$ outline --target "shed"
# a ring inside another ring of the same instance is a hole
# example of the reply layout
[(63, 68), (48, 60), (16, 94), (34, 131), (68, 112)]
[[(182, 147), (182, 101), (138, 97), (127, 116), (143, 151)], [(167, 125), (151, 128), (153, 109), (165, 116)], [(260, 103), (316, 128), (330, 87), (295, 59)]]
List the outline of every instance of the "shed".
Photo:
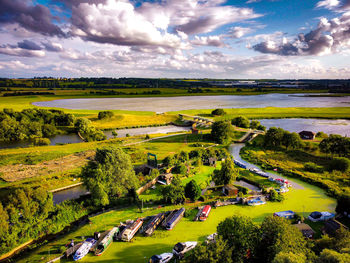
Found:
[(299, 229), (302, 233), (304, 237), (309, 238), (313, 238), (314, 234), (315, 234), (315, 232), (309, 225), (304, 223), (299, 223), (301, 224), (294, 224), (295, 227)]
[(342, 226), (344, 229), (348, 229), (347, 227), (338, 221), (334, 219), (329, 219), (331, 220), (326, 221), (324, 225), (323, 232), (323, 233), (327, 234), (331, 236), (334, 236), (337, 230), (341, 228)]
[(314, 132), (310, 131), (302, 131), (298, 133), (300, 134), (299, 135), (301, 139), (307, 140), (311, 140), (315, 139), (315, 135), (316, 135)]
[(227, 196), (236, 196), (238, 193), (238, 188), (234, 187), (236, 186), (230, 185), (225, 185), (222, 190), (223, 194)]

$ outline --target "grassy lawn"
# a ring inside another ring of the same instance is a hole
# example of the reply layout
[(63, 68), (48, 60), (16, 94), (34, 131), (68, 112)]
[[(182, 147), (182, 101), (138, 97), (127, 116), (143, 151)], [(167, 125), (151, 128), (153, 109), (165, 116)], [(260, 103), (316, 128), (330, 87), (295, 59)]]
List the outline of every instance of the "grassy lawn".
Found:
[[(286, 199), (281, 203), (270, 202), (265, 205), (256, 207), (243, 206), (239, 205), (222, 207), (213, 209), (207, 221), (203, 222), (193, 222), (191, 218), (183, 218), (177, 226), (171, 231), (157, 230), (152, 237), (145, 237), (138, 235), (130, 243), (114, 242), (106, 252), (101, 257), (96, 257), (91, 254), (84, 258), (81, 262), (136, 262), (146, 262), (151, 255), (171, 251), (173, 247), (177, 242), (184, 241), (202, 241), (210, 234), (216, 231), (217, 224), (229, 216), (240, 214), (253, 218), (254, 222), (259, 223), (267, 216), (272, 214), (277, 211), (291, 210), (303, 214), (306, 218), (312, 211), (334, 211), (336, 203), (335, 200), (325, 195), (324, 191), (319, 188), (300, 181), (296, 180), (297, 183), (302, 185), (305, 189), (294, 189), (286, 194)], [(156, 214), (162, 211), (171, 209), (174, 207), (154, 208), (148, 208), (142, 215), (136, 207), (111, 212), (91, 218), (92, 223), (84, 226), (73, 232), (32, 252), (24, 259), (16, 261), (21, 263), (26, 262), (40, 262), (47, 261), (50, 249), (51, 258), (58, 256), (57, 250), (71, 239), (79, 240), (82, 236), (86, 237), (91, 235), (96, 231), (103, 231), (112, 227), (127, 219), (147, 216)]]

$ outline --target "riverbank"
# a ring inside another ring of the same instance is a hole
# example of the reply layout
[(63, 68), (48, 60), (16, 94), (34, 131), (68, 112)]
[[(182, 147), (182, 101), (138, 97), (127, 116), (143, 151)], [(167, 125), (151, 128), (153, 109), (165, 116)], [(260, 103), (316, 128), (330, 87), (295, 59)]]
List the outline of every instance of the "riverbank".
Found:
[[(138, 235), (130, 243), (124, 242), (112, 243), (108, 250), (100, 257), (89, 255), (81, 261), (85, 262), (105, 262), (110, 261), (144, 263), (150, 256), (170, 251), (174, 245), (178, 242), (191, 240), (196, 241), (204, 241), (207, 235), (214, 233), (219, 222), (230, 216), (239, 214), (252, 217), (254, 222), (258, 223), (262, 222), (263, 218), (276, 212), (290, 209), (306, 217), (310, 213), (315, 210), (328, 211), (334, 211), (336, 203), (334, 199), (327, 196), (323, 190), (319, 188), (296, 179), (291, 179), (302, 187), (298, 189), (293, 189), (287, 193), (284, 201), (280, 203), (276, 202), (269, 202), (265, 205), (256, 207), (237, 205), (222, 207), (213, 209), (208, 219), (204, 222), (193, 222), (191, 217), (182, 219), (178, 225), (172, 231), (156, 230), (152, 237), (145, 237)], [(145, 208), (142, 214), (137, 207), (130, 207), (126, 209), (116, 210), (90, 218), (91, 223), (81, 227), (77, 230), (34, 251), (22, 259), (17, 260), (19, 263), (26, 262), (41, 262), (59, 256), (58, 249), (72, 238), (79, 242), (80, 238), (90, 236), (96, 231), (103, 231), (117, 225), (125, 220), (152, 215), (176, 208), (173, 206), (159, 207), (151, 206)], [(186, 209), (193, 208), (199, 204), (185, 204)]]

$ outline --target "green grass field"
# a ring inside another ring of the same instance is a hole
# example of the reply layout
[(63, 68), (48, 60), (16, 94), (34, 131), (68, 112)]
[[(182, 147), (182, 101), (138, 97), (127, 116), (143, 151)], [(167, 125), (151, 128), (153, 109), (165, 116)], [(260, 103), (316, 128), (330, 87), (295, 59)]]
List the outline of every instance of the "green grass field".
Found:
[[(157, 230), (152, 237), (145, 237), (138, 235), (130, 243), (114, 242), (102, 256), (98, 257), (91, 254), (84, 258), (81, 262), (101, 262), (105, 263), (114, 262), (136, 263), (146, 262), (152, 254), (157, 254), (165, 252), (170, 252), (176, 243), (182, 241), (202, 241), (211, 233), (216, 232), (216, 228), (219, 222), (229, 216), (236, 215), (245, 215), (251, 217), (256, 223), (260, 223), (264, 217), (271, 215), (277, 211), (292, 210), (302, 214), (306, 217), (313, 211), (334, 211), (336, 203), (335, 200), (325, 195), (324, 191), (317, 187), (295, 180), (298, 184), (302, 185), (304, 189), (294, 189), (286, 194), (286, 199), (281, 203), (268, 202), (265, 206), (252, 207), (239, 205), (222, 207), (213, 209), (207, 221), (203, 222), (193, 222), (191, 218), (183, 218), (179, 224), (171, 231)], [(80, 240), (82, 236), (86, 238), (96, 231), (103, 231), (112, 227), (127, 219), (132, 219), (156, 214), (162, 211), (171, 209), (174, 207), (156, 208), (150, 208), (141, 213), (136, 207), (117, 211), (113, 211), (91, 218), (92, 224), (85, 225), (76, 231), (65, 236), (40, 248), (25, 256), (25, 259), (16, 261), (21, 263), (28, 262), (40, 262), (47, 261), (50, 252), (50, 259), (58, 256), (57, 251), (61, 246), (69, 242), (70, 239)], [(67, 262), (63, 260), (60, 262)]]

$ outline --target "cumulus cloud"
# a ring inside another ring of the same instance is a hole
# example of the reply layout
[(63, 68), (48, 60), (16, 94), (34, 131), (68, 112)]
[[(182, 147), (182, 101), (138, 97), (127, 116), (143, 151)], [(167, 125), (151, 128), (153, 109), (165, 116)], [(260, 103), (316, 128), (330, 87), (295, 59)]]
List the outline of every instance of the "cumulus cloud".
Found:
[(23, 40), (22, 42), (18, 42), (17, 44), (19, 48), (30, 50), (40, 50), (43, 48), (37, 44), (36, 43), (29, 40)]
[(24, 0), (0, 0), (0, 24), (9, 24), (18, 23), (22, 27), (30, 31), (40, 33), (44, 35), (53, 36), (65, 36), (64, 32), (62, 31), (60, 27), (54, 24), (53, 21), (55, 18), (51, 13), (48, 7), (40, 4), (32, 5), (30, 1)]
[(252, 9), (246, 8), (240, 8), (229, 5), (222, 6), (227, 1), (221, 0), (172, 0), (157, 2), (146, 2), (136, 8), (131, 1), (125, 0), (107, 0), (98, 4), (94, 1), (82, 2), (72, 6), (72, 34), (88, 40), (100, 43), (109, 43), (119, 45), (142, 46), (147, 46), (154, 45), (166, 47), (178, 47), (182, 41), (186, 41), (189, 35), (208, 33), (224, 25), (259, 17)]
[(251, 33), (252, 31), (253, 33), (253, 29), (249, 28), (241, 27), (237, 26), (232, 28), (231, 28), (229, 32), (229, 36), (233, 38), (240, 38), (247, 34)]
[(225, 45), (225, 43), (223, 41), (221, 36), (202, 36), (204, 37), (195, 36), (195, 37), (190, 43), (194, 45), (201, 46), (207, 46), (224, 47)]
[(45, 56), (45, 52), (43, 51), (41, 46), (34, 42), (29, 40), (24, 40), (22, 41), (17, 43), (17, 45), (9, 45), (11, 44), (4, 45), (0, 45), (0, 54), (3, 54), (13, 56), (34, 57), (41, 57)]
[(262, 53), (267, 53), (276, 54), (284, 56), (314, 55), (323, 55), (337, 52), (350, 46), (350, 13), (346, 13), (339, 17), (329, 20), (325, 18), (321, 18), (317, 28), (306, 34), (300, 34), (296, 39), (289, 41), (284, 37), (281, 43), (271, 40), (270, 40), (259, 43), (253, 46), (253, 49)]
[(321, 0), (323, 1), (319, 1), (316, 5), (317, 8), (323, 7), (329, 9), (333, 9), (333, 8), (338, 6), (340, 3), (340, 1), (338, 0)]

